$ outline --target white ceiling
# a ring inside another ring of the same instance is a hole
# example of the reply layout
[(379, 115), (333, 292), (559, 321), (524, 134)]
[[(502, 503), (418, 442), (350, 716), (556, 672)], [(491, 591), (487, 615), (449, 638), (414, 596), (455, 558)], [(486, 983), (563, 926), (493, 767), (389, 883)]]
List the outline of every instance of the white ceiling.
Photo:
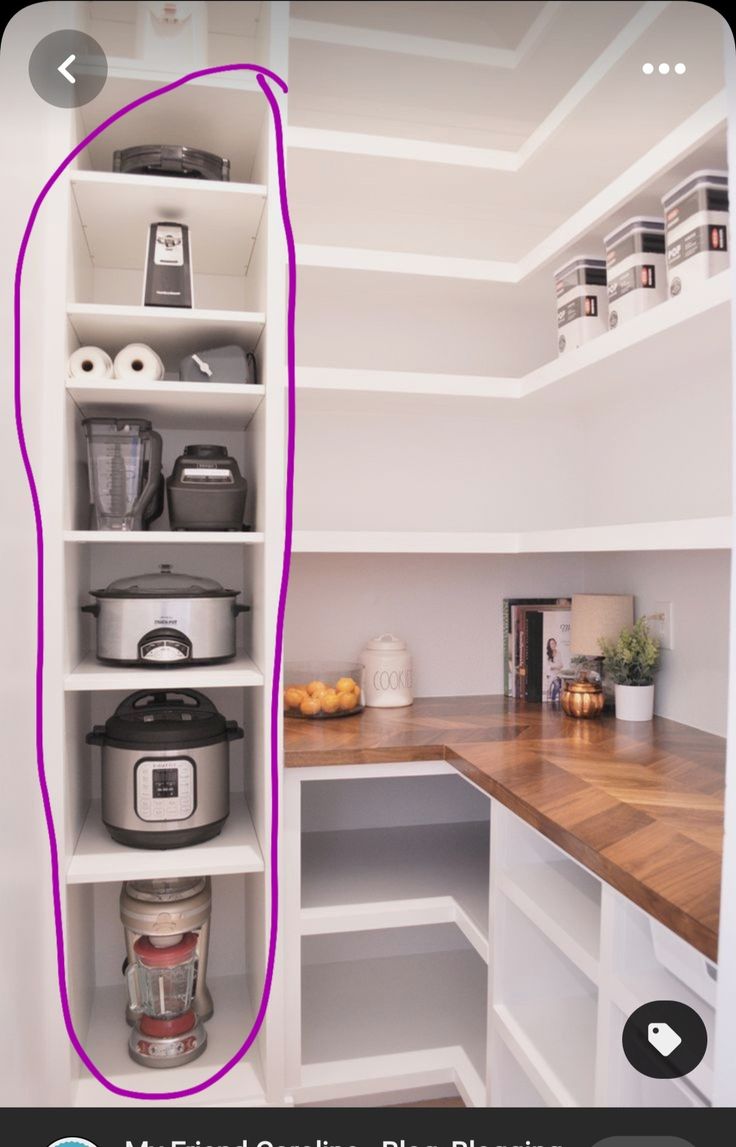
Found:
[(516, 50), (545, 5), (545, 0), (505, 0), (496, 4), (481, 0), (448, 3), (444, 0), (429, 2), (406, 0), (402, 2), (367, 0), (352, 3), (318, 2), (298, 0), (291, 5), (291, 17), (355, 27), (421, 36)]
[[(431, 7), (435, 21), (451, 21), (459, 8), (457, 36), (464, 27), (465, 5), (328, 3), (304, 1), (294, 4), (296, 37), (291, 41), (289, 121), (295, 125), (517, 152), (575, 92), (577, 86), (602, 81), (618, 57), (626, 66), (617, 70), (621, 88), (616, 95), (617, 131), (636, 131), (639, 123), (651, 119), (651, 94), (659, 78), (650, 79), (648, 89), (640, 89), (641, 65), (652, 53), (655, 64), (675, 50), (692, 62), (686, 80), (670, 75), (668, 92), (679, 102), (685, 87), (694, 102), (704, 103), (716, 86), (722, 86), (723, 18), (705, 5), (679, 0), (669, 3), (644, 3), (640, 0), (569, 0), (544, 6), (487, 2), (472, 6), (475, 22), (486, 12), (489, 24), (495, 19), (513, 41), (504, 21), (516, 20), (515, 35), (523, 12), (539, 30), (513, 65), (496, 66), (422, 54), (422, 44), (393, 51), (358, 45), (386, 8), (400, 8), (406, 26), (425, 36), (424, 10)], [(332, 27), (341, 23), (349, 42), (326, 43), (313, 36), (326, 15)], [(357, 26), (358, 17), (367, 19), (374, 8), (373, 24)], [(379, 44), (390, 48), (391, 37), (385, 35)], [(311, 25), (310, 39), (300, 38)]]

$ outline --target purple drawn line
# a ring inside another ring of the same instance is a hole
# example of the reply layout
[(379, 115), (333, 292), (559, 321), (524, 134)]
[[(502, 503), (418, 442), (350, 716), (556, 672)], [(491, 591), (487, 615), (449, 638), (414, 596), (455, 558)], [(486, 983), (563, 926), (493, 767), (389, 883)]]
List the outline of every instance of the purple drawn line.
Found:
[[(236, 63), (199, 70), (185, 75), (126, 104), (102, 122), (70, 152), (45, 183), (33, 205), (25, 227), (16, 262), (14, 288), (14, 395), (16, 434), (32, 501), (36, 533), (37, 621), (35, 693), (35, 731), (37, 770), (49, 842), (57, 960), (57, 976), (63, 1017), (69, 1040), (84, 1065), (107, 1090), (121, 1097), (145, 1100), (169, 1100), (183, 1098), (202, 1092), (224, 1077), (244, 1058), (259, 1033), (267, 1012), (273, 981), (278, 929), (278, 851), (279, 779), (278, 756), (280, 708), (280, 677), (283, 649), (284, 621), (292, 547), (295, 434), (295, 349), (296, 253), (288, 204), (282, 123), (278, 102), (265, 77), (273, 79), (285, 94), (288, 86), (276, 73), (254, 64)], [(287, 460), (285, 494), (285, 536), (277, 613), (271, 699), (271, 757), (272, 816), (270, 847), (270, 880), (271, 902), (268, 958), (259, 1007), (252, 1028), (242, 1045), (219, 1070), (199, 1084), (174, 1092), (142, 1092), (121, 1088), (109, 1081), (91, 1060), (76, 1034), (71, 1014), (65, 972), (65, 946), (61, 905), (58, 845), (45, 768), (43, 726), (44, 612), (44, 534), (39, 494), (28, 451), (22, 415), (21, 360), (21, 292), (24, 261), (37, 216), (50, 190), (80, 152), (107, 128), (134, 109), (193, 80), (218, 73), (253, 70), (272, 113), (276, 145), (280, 207), (288, 254), (287, 356), (288, 388)]]

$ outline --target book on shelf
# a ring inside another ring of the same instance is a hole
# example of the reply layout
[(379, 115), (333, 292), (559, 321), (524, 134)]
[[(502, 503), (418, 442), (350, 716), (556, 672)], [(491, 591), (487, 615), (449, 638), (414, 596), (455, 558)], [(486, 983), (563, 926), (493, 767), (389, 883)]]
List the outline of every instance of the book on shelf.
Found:
[(506, 598), (503, 603), (504, 692), (506, 696), (532, 701), (555, 700), (559, 695), (562, 685), (560, 674), (570, 666), (570, 617), (571, 599), (567, 597), (545, 598)]

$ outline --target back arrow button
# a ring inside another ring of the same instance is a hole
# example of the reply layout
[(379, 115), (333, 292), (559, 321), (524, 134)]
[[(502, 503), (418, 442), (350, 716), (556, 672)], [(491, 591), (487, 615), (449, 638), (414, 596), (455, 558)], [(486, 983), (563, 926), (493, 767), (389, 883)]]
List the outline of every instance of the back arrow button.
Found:
[(68, 67), (76, 60), (76, 54), (73, 53), (69, 55), (57, 69), (57, 70), (69, 83), (74, 84), (76, 83), (76, 78), (68, 71)]
[(30, 81), (38, 96), (54, 107), (70, 109), (83, 107), (99, 95), (105, 84), (108, 72), (107, 61), (102, 46), (92, 37), (75, 29), (61, 29), (42, 38), (36, 45), (31, 54), (28, 67)]

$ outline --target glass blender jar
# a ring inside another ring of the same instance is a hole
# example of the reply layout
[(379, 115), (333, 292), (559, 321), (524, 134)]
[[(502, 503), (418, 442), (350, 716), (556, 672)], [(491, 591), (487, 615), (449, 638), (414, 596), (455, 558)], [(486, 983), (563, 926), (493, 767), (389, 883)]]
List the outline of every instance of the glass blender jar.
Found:
[(135, 962), (129, 965), (126, 972), (130, 1010), (135, 1021), (129, 1040), (129, 1053), (134, 1061), (148, 1067), (166, 1068), (183, 1065), (197, 1058), (205, 1049), (207, 1038), (205, 1030), (193, 1007), (193, 998), (198, 938), (195, 933), (188, 933), (157, 937), (141, 936), (134, 945)]
[(162, 513), (164, 502), (164, 482), (161, 468), (162, 440), (148, 420), (134, 418), (122, 419), (97, 417), (83, 419), (86, 438), (93, 527), (102, 530), (143, 530)]

